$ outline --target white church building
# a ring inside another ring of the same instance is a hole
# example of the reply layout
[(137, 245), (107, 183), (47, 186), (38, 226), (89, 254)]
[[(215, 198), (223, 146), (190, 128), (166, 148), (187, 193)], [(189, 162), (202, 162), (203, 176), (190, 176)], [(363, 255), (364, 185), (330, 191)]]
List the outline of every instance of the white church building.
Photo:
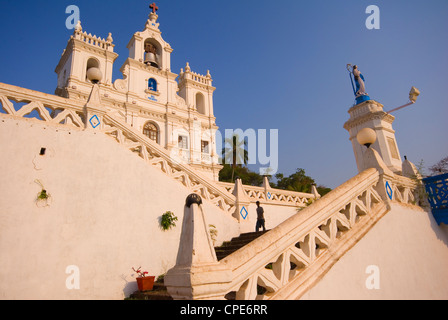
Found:
[[(188, 64), (177, 74), (171, 71), (171, 46), (162, 37), (156, 9), (154, 5), (143, 30), (132, 35), (128, 44), (129, 56), (121, 67), (122, 79), (111, 78), (117, 55), (111, 34), (105, 39), (90, 34), (78, 23), (56, 67), (58, 78), (55, 95), (0, 83), (0, 168), (2, 172), (0, 211), (0, 299), (125, 299), (137, 290), (135, 268), (141, 267), (152, 276), (164, 275), (164, 284), (173, 299), (295, 300), (300, 299), (448, 299), (448, 231), (445, 225), (438, 225), (427, 206), (415, 166), (407, 160), (402, 162), (392, 123), (395, 117), (383, 111), (382, 103), (369, 99), (348, 107), (349, 118), (344, 125), (353, 147), (359, 173), (323, 197), (313, 188), (312, 194), (272, 189), (266, 178), (262, 187), (242, 185), (240, 178), (233, 183), (220, 182), (216, 133), (218, 129), (213, 107), (213, 87), (211, 74), (201, 75), (193, 72)], [(257, 201), (264, 207), (267, 233), (225, 257), (218, 257), (215, 247), (255, 230)], [(167, 212), (172, 212), (178, 219), (171, 229), (163, 230), (160, 219)]]
[(123, 75), (123, 79), (112, 80), (114, 63), (118, 56), (115, 51), (111, 33), (105, 40), (82, 30), (81, 21), (77, 25), (55, 70), (58, 76), (58, 82), (55, 94), (66, 98), (87, 101), (92, 89), (92, 83), (88, 76), (88, 71), (92, 68), (99, 70), (101, 89), (101, 103), (104, 108), (172, 153), (180, 157), (198, 170), (214, 180), (218, 180), (218, 173), (222, 167), (218, 163), (218, 156), (214, 139), (217, 128), (213, 110), (213, 95), (214, 89), (210, 73), (203, 75), (193, 72), (187, 62), (184, 70), (177, 74), (171, 71), (171, 54), (174, 50), (163, 38), (157, 21), (158, 16), (153, 8), (143, 31), (134, 33), (127, 46), (130, 55), (120, 69)]

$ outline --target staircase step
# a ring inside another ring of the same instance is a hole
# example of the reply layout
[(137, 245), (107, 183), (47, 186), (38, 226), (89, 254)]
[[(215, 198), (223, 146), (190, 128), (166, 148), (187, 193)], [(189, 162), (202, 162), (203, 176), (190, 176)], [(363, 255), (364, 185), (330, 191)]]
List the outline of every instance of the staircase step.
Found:
[(250, 239), (246, 240), (236, 240), (231, 242), (225, 243), (218, 248), (223, 248), (223, 249), (232, 247), (239, 246), (239, 247), (244, 246), (248, 244), (254, 240), (255, 239), (251, 240)]
[[(235, 237), (230, 241), (225, 242), (221, 247), (216, 247), (215, 249), (218, 260), (221, 260), (236, 251), (243, 247), (262, 235), (268, 231), (263, 232), (253, 232), (241, 234), (239, 237)], [(173, 300), (167, 291), (167, 288), (161, 283), (154, 283), (153, 290), (141, 292), (137, 291), (130, 295), (129, 299), (140, 300)]]
[(267, 230), (268, 231), (264, 231), (254, 232), (244, 233), (242, 234), (238, 237), (232, 238), (235, 239), (255, 239), (267, 232), (269, 231)]
[(158, 283), (154, 283), (153, 290), (147, 291), (137, 291), (130, 295), (129, 299), (136, 300), (173, 300), (172, 298), (167, 291), (167, 288), (163, 285), (165, 284)]
[(251, 242), (267, 232), (267, 231), (258, 232), (242, 233), (239, 237), (235, 237), (228, 242), (224, 242), (222, 246), (215, 248), (216, 255), (218, 260), (221, 260), (234, 252), (247, 245)]

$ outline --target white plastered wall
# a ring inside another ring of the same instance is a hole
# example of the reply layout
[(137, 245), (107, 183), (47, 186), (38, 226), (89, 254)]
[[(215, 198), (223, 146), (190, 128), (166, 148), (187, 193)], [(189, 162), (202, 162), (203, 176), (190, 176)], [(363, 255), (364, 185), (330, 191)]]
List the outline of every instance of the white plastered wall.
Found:
[(448, 235), (447, 230), (438, 226), (431, 214), (415, 206), (405, 206), (394, 204), (391, 211), (376, 224), (351, 250), (347, 252), (315, 286), (302, 297), (302, 299), (385, 299), (448, 299), (448, 280), (447, 276), (448, 264)]
[[(120, 145), (111, 138), (97, 132), (55, 127), (33, 120), (18, 120), (2, 118), (0, 122), (0, 167), (2, 171), (0, 213), (0, 299), (122, 299), (137, 289), (132, 267), (141, 267), (155, 277), (165, 272), (174, 265), (179, 244), (185, 199), (192, 192)], [(205, 201), (203, 206), (210, 223), (218, 228), (217, 244), (238, 235), (238, 223), (215, 206)], [(158, 220), (165, 211), (172, 211), (178, 218), (177, 227), (167, 232), (161, 231)], [(65, 284), (71, 274), (66, 272), (67, 266), (78, 266), (80, 273), (80, 289), (69, 290)], [(38, 207), (36, 203), (37, 194), (43, 189), (35, 182), (37, 178), (51, 196), (51, 204), (47, 207)], [(40, 148), (47, 148), (44, 156), (39, 156)]]

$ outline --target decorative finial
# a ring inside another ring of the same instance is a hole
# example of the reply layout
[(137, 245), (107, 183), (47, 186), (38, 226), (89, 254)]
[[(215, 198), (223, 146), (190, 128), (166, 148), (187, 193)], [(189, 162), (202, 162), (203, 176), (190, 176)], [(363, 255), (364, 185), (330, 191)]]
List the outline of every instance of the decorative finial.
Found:
[(187, 62), (186, 65), (185, 70), (186, 72), (190, 72), (191, 70), (190, 65), (189, 67), (189, 62)]
[(75, 31), (80, 32), (82, 32), (82, 29), (81, 22), (82, 21), (78, 20), (77, 25), (75, 27)]
[(155, 12), (159, 10), (157, 9), (159, 9), (155, 3), (153, 3), (149, 6), (150, 8), (151, 10), (152, 8), (152, 12), (155, 13), (157, 13)]
[(113, 42), (112, 33), (109, 33), (109, 34), (106, 40), (107, 42), (112, 43)]
[(186, 200), (186, 205), (189, 209), (190, 208), (192, 204), (202, 205), (202, 198), (197, 194), (193, 193), (188, 196)]

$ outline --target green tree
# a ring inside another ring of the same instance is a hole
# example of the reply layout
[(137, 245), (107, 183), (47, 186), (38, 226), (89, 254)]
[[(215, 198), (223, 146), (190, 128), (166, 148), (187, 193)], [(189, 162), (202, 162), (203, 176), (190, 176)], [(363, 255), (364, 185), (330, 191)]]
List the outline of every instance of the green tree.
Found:
[(257, 173), (250, 170), (246, 167), (242, 167), (237, 166), (234, 168), (228, 164), (224, 164), (223, 168), (219, 174), (219, 180), (225, 182), (234, 182), (234, 177), (239, 177), (244, 185), (261, 186), (263, 182), (263, 177)]
[(318, 187), (317, 185), (317, 190), (320, 195), (323, 196), (331, 191), (332, 191), (332, 189), (321, 185), (319, 185)]
[[(275, 188), (292, 191), (307, 193), (311, 193), (313, 184), (316, 185), (315, 180), (311, 177), (307, 175), (304, 169), (298, 168), (295, 173), (291, 174), (290, 176), (286, 177), (281, 173), (276, 174), (275, 177), (277, 179), (277, 183), (271, 183), (271, 187)], [(316, 189), (322, 197), (333, 189), (320, 185)]]
[(235, 170), (237, 167), (241, 168), (244, 164), (247, 165), (248, 161), (247, 141), (243, 139), (242, 141), (236, 133), (230, 138), (226, 138), (224, 141), (224, 147), (222, 150), (222, 163), (230, 165), (232, 169), (231, 182), (234, 182)]
[[(268, 177), (271, 187), (274, 188), (298, 192), (311, 193), (313, 184), (315, 184), (315, 180), (311, 177), (307, 176), (304, 169), (297, 169), (297, 171), (286, 178), (282, 173), (275, 174), (275, 177), (278, 181), (274, 182), (269, 178), (273, 178), (269, 175)], [(241, 165), (233, 166), (229, 164), (225, 164), (219, 174), (219, 180), (225, 182), (234, 182), (234, 177), (239, 177), (242, 181), (243, 185), (262, 186), (264, 177), (256, 172), (252, 171), (246, 167)], [(322, 197), (333, 189), (321, 185), (317, 186), (317, 190)]]
[(312, 185), (316, 183), (313, 178), (307, 176), (304, 169), (298, 168), (296, 172), (292, 174), (288, 177), (284, 177), (284, 175), (280, 173), (275, 175), (277, 182), (276, 184), (277, 188), (285, 190), (294, 191), (298, 192), (311, 193)]

